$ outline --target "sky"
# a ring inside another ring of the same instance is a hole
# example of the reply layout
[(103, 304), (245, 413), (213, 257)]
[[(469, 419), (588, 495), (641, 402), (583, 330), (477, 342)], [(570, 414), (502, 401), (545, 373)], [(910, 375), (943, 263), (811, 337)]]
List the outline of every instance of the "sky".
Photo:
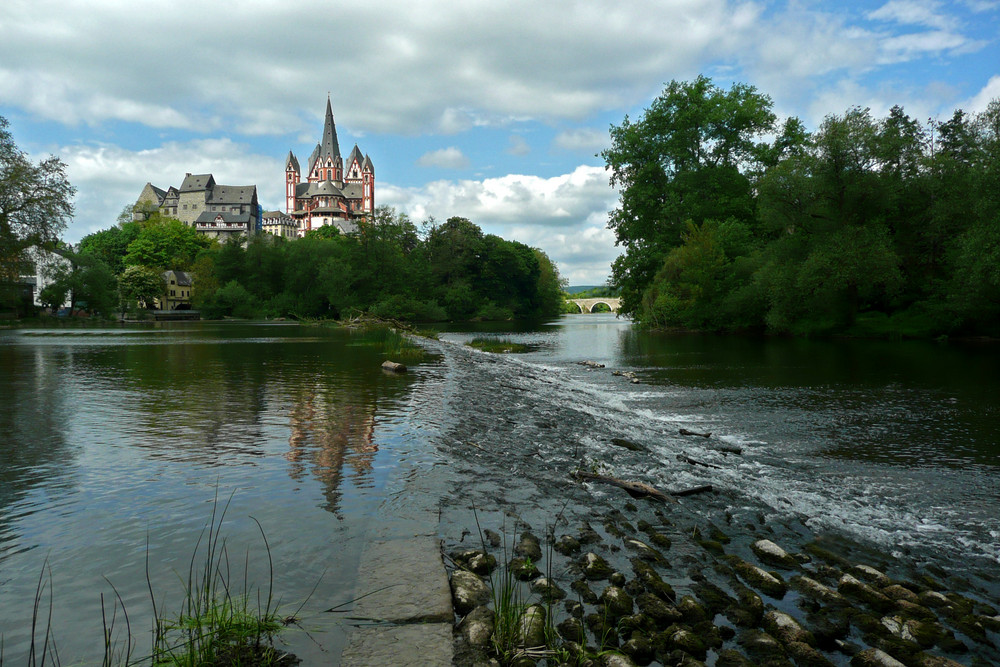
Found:
[(956, 108), (979, 112), (1000, 95), (1000, 0), (892, 0), (884, 1), (576, 0), (367, 0), (363, 2), (189, 1), (61, 0), (3, 0), (0, 7), (0, 108), (19, 147), (37, 160), (55, 154), (67, 164), (69, 180), (77, 188), (75, 217), (63, 236), (69, 243), (112, 225), (148, 181), (161, 188), (180, 185), (186, 173), (212, 173), (221, 185), (256, 185), (263, 208), (284, 210), (284, 163), (290, 149), (303, 165), (320, 138), (329, 94), (344, 158), (355, 144), (372, 158), (376, 174), (376, 205), (390, 205), (419, 223), (462, 215), (490, 232), (544, 250), (571, 285), (603, 285), (619, 252), (606, 220), (618, 199), (599, 153), (609, 145), (609, 127), (639, 116), (670, 81), (706, 76), (723, 89), (741, 81), (772, 97), (778, 117), (797, 116), (812, 130), (827, 116), (861, 105), (880, 118), (896, 103), (914, 118), (947, 120)]

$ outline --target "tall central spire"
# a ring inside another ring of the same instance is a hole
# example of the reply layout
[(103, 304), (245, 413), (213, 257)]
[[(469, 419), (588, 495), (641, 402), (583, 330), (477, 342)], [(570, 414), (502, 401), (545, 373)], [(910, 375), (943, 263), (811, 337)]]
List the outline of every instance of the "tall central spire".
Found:
[(330, 98), (328, 94), (325, 122), (322, 142), (320, 148), (320, 155), (322, 158), (331, 157), (335, 159), (341, 156), (339, 147)]

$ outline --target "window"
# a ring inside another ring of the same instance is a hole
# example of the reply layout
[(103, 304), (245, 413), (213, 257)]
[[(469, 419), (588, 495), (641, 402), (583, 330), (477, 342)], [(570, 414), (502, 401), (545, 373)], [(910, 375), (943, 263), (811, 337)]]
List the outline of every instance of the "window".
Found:
[(170, 295), (171, 297), (175, 296), (175, 290), (170, 290)]

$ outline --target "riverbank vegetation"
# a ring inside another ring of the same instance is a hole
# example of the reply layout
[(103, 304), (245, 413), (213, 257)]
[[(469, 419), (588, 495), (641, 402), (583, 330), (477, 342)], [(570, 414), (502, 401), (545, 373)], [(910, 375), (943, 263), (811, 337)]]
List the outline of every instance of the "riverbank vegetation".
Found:
[(762, 331), (798, 335), (832, 334), (913, 336), (1000, 335), (1000, 100), (975, 115), (958, 110), (945, 121), (918, 122), (896, 105), (883, 118), (857, 106), (830, 116), (811, 134), (796, 117), (779, 122), (769, 97), (742, 83), (725, 90), (703, 76), (689, 82), (673, 81), (640, 117), (611, 128), (612, 146), (602, 153), (621, 199), (609, 222), (624, 253), (613, 264), (612, 284), (621, 290), (622, 311), (647, 326), (729, 331)]
[[(194, 276), (190, 304), (206, 318), (345, 318), (360, 313), (401, 321), (498, 320), (557, 316), (562, 308), (561, 282), (557, 269), (543, 251), (487, 233), (467, 219), (454, 217), (441, 224), (431, 220), (419, 228), (405, 216), (388, 207), (380, 207), (371, 221), (362, 221), (357, 234), (340, 234), (335, 227), (324, 227), (293, 241), (260, 233), (242, 243), (216, 243), (174, 220), (153, 215), (146, 221), (132, 221), (127, 209), (116, 226), (84, 237), (81, 244), (70, 276), (77, 276), (76, 265), (102, 263), (117, 278), (120, 298), (129, 303), (148, 302), (164, 293), (153, 294), (144, 275), (169, 269), (187, 271)], [(57, 285), (73, 285), (69, 275)]]
[(485, 337), (476, 337), (467, 343), (468, 346), (484, 351), (494, 353), (522, 353), (529, 351), (529, 346), (525, 344), (515, 342), (507, 338)]

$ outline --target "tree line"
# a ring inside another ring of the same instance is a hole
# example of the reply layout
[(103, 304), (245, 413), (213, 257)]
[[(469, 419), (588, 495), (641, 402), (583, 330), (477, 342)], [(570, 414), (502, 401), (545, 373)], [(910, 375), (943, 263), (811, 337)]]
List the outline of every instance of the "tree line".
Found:
[(152, 213), (146, 220), (132, 221), (131, 207), (126, 207), (116, 226), (83, 237), (77, 253), (64, 253), (70, 260), (44, 298), (58, 304), (68, 293), (107, 314), (111, 300), (122, 310), (148, 304), (166, 293), (161, 272), (170, 269), (190, 272), (194, 278), (190, 303), (206, 317), (276, 318), (342, 318), (363, 312), (385, 318), (415, 321), (534, 318), (557, 316), (562, 306), (561, 282), (557, 269), (543, 251), (487, 233), (466, 218), (452, 217), (442, 224), (430, 219), (419, 227), (390, 207), (379, 207), (372, 218), (359, 221), (358, 233), (340, 234), (335, 226), (321, 227), (294, 241), (263, 234), (219, 244), (179, 221)]
[(764, 331), (799, 335), (834, 334), (917, 336), (1000, 334), (1000, 100), (978, 114), (957, 111), (947, 120), (921, 123), (895, 105), (884, 118), (858, 106), (828, 117), (810, 134), (796, 117), (778, 122), (769, 97), (742, 83), (725, 90), (701, 76), (692, 82), (671, 82), (636, 121), (628, 118), (611, 129), (612, 146), (602, 153), (621, 198), (608, 223), (624, 252), (613, 264), (610, 284), (621, 290), (622, 310), (646, 326), (729, 331)]

